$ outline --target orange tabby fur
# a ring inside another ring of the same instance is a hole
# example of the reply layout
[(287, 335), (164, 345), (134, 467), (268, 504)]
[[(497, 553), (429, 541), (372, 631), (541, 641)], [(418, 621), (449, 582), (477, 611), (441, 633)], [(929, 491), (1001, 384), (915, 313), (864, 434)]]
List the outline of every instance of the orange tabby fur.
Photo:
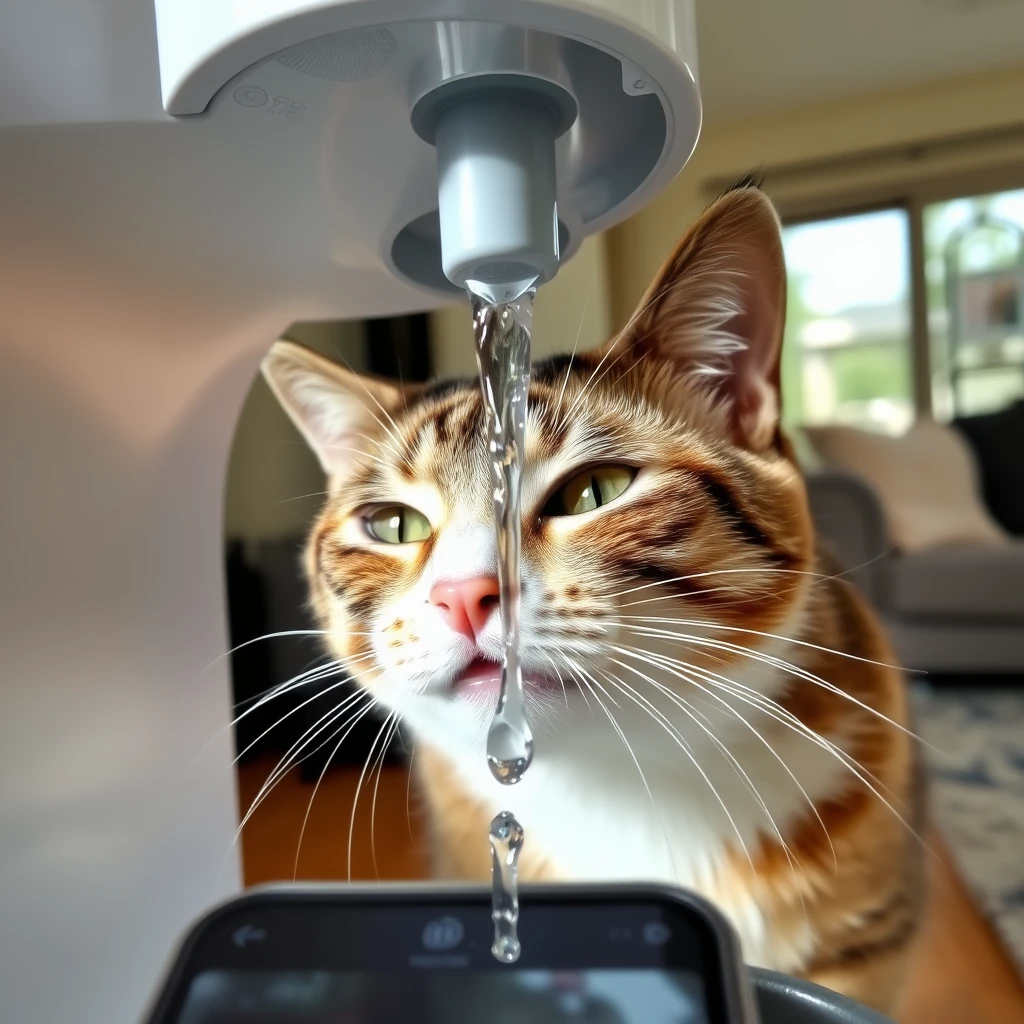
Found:
[[(740, 796), (753, 841), (741, 844), (724, 825), (711, 862), (697, 857), (685, 879), (724, 908), (760, 958), (884, 1009), (892, 1005), (918, 925), (921, 892), (920, 793), (903, 683), (886, 639), (862, 598), (840, 578), (817, 545), (803, 481), (778, 425), (778, 363), (786, 298), (779, 225), (767, 198), (745, 185), (714, 203), (671, 256), (626, 329), (600, 351), (537, 365), (531, 387), (526, 459), (538, 478), (527, 482), (523, 529), (524, 585), (532, 595), (532, 617), (524, 629), (524, 663), (556, 663), (603, 707), (601, 692), (628, 704), (670, 699), (659, 713), (693, 745), (704, 741), (693, 707), (727, 740), (698, 750), (703, 769), (730, 747), (755, 788), (763, 776), (786, 788), (767, 746), (811, 758), (823, 748), (811, 737), (826, 737), (847, 765), (833, 781), (808, 767), (801, 781), (822, 789), (809, 804), (784, 793), (778, 823), (758, 797)], [(447, 533), (491, 522), (480, 401), (474, 382), (405, 390), (352, 375), (284, 342), (264, 364), (269, 382), (320, 455), (332, 492), (311, 534), (306, 559), (312, 600), (336, 656), (345, 660), (367, 692), (410, 719), (416, 741), (415, 770), (431, 813), (439, 876), (483, 881), (490, 873), (485, 831), (496, 806), (484, 783), (469, 779), (461, 739), (445, 740), (414, 690), (451, 677), (451, 657), (433, 652), (437, 623), (423, 620), (423, 580), (452, 573)], [(618, 502), (570, 521), (539, 516), (544, 496), (572, 467), (604, 460), (641, 467), (635, 485)], [(430, 539), (414, 545), (372, 545), (358, 532), (360, 509), (394, 500), (420, 508), (435, 529)], [(529, 833), (520, 866), (524, 880), (556, 879), (572, 873), (542, 830)], [(680, 754), (678, 808), (691, 808), (700, 779)], [(765, 749), (741, 728), (713, 717), (726, 712), (753, 720)], [(583, 721), (574, 692), (571, 722)]]

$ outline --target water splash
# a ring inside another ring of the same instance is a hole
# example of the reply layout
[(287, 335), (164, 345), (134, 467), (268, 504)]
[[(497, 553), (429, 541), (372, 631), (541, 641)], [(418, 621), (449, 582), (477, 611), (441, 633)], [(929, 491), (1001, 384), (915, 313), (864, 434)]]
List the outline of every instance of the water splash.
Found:
[(492, 820), (489, 833), (492, 856), (492, 918), (494, 926), (494, 941), (492, 945), (492, 955), (502, 963), (514, 963), (519, 959), (521, 948), (517, 932), (519, 910), (517, 880), (517, 862), (524, 840), (524, 831), (511, 812), (503, 811)]

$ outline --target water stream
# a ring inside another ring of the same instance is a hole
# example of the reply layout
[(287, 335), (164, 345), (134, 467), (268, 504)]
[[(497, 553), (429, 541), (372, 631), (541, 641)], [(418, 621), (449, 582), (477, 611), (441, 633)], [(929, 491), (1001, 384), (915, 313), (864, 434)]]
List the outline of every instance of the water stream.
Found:
[(491, 465), (504, 655), (498, 704), (487, 736), (487, 758), (491, 773), (507, 786), (519, 782), (533, 757), (533, 737), (526, 717), (519, 650), (521, 501), (521, 462), (524, 445), (530, 365), (530, 348), (534, 292), (530, 290), (513, 302), (493, 304), (476, 296), (472, 299), (477, 358), (486, 416), (486, 436)]
[[(530, 288), (516, 298), (498, 303), (470, 292), (479, 373), (485, 408), (485, 431), (491, 465), (503, 643), (503, 662), (499, 697), (487, 738), (486, 754), (489, 767), (496, 780), (508, 786), (519, 782), (533, 759), (533, 737), (526, 715), (519, 650), (520, 626), (521, 463), (524, 451), (534, 290)], [(492, 853), (492, 915), (495, 931), (492, 953), (500, 962), (511, 963), (519, 958), (517, 860), (524, 841), (524, 831), (512, 813), (505, 810), (492, 820), (489, 835)]]

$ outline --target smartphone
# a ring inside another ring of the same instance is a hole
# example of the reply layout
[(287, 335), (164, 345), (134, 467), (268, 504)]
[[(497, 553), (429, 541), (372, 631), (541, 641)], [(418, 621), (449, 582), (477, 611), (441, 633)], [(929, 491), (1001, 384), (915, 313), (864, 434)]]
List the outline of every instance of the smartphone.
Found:
[(666, 887), (577, 885), (524, 887), (520, 895), (521, 957), (512, 966), (495, 961), (490, 951), (493, 936), (489, 890), (437, 886), (310, 886), (256, 888), (208, 913), (187, 935), (146, 1020), (151, 1024), (553, 1024), (757, 1024), (756, 1005), (734, 932), (718, 911), (699, 897)]

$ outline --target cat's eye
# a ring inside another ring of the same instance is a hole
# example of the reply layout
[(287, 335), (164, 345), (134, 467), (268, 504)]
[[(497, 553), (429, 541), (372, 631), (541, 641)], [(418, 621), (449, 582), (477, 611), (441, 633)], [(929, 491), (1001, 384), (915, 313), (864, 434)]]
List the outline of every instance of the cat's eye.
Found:
[(430, 523), (422, 513), (408, 506), (397, 505), (379, 508), (364, 517), (367, 531), (374, 538), (385, 543), (398, 544), (417, 542), (425, 540), (432, 534)]
[(542, 514), (548, 516), (578, 515), (602, 507), (622, 495), (629, 487), (638, 472), (632, 467), (612, 464), (593, 467), (577, 474), (560, 487), (552, 496), (544, 508)]

